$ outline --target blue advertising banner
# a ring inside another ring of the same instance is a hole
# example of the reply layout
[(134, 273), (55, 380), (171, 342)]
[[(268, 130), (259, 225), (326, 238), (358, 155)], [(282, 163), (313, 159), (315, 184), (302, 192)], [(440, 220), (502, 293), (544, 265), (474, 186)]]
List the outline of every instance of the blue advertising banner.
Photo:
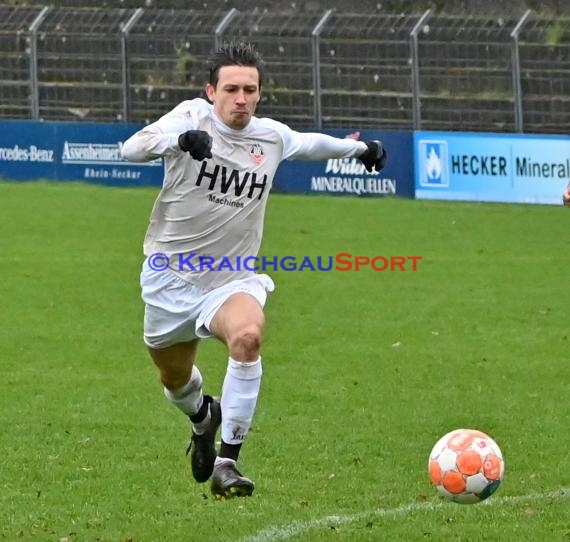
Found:
[(53, 179), (62, 180), (82, 180), (104, 184), (126, 186), (161, 185), (163, 177), (162, 160), (157, 160), (143, 164), (133, 164), (122, 159), (120, 155), (122, 143), (142, 126), (131, 124), (95, 124), (23, 121), (0, 121), (0, 177), (17, 180)]
[[(161, 186), (164, 174), (161, 160), (140, 164), (133, 164), (122, 159), (120, 154), (122, 142), (143, 126), (132, 124), (94, 124), (66, 122), (0, 121), (0, 178), (20, 180), (51, 179), (62, 180), (81, 180), (102, 184), (125, 186)], [(391, 131), (371, 132), (360, 133), (360, 140), (380, 139), (384, 144), (388, 153), (387, 167), (380, 173), (368, 173), (358, 159), (335, 159), (317, 162), (291, 161), (284, 162), (278, 170), (274, 182), (274, 191), (288, 193), (325, 193), (364, 196), (400, 195), (413, 198), (414, 192), (412, 150), (412, 133)], [(328, 130), (328, 134), (344, 138), (347, 134), (347, 130)]]
[[(335, 159), (314, 162), (286, 161), (281, 164), (276, 174), (274, 185), (275, 190), (282, 193), (329, 194), (364, 196), (380, 196), (395, 195), (409, 197), (414, 197), (412, 132), (394, 131), (361, 131), (360, 140), (381, 140), (387, 150), (388, 160), (385, 169), (381, 172), (368, 173), (357, 158)], [(348, 130), (327, 130), (323, 132), (338, 137), (346, 137)]]
[(469, 134), (435, 132), (415, 132), (414, 137), (416, 198), (427, 199), (551, 204), (561, 204), (561, 195), (570, 179), (570, 137), (560, 136)]

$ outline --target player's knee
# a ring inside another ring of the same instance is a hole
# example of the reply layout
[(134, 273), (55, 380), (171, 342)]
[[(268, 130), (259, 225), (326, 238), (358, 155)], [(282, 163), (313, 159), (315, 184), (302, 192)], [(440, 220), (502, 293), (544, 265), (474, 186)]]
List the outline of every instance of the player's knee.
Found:
[(230, 355), (238, 361), (255, 361), (259, 356), (262, 339), (262, 331), (260, 327), (256, 325), (249, 325), (239, 330), (229, 341)]

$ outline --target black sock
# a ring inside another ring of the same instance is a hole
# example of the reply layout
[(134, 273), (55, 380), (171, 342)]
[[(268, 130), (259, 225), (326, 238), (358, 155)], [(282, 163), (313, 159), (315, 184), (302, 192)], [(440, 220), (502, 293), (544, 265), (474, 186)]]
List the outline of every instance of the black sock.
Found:
[(233, 444), (235, 445), (225, 443), (222, 439), (218, 457), (223, 458), (228, 458), (237, 461), (240, 451), (242, 444)]
[(197, 413), (193, 415), (189, 416), (192, 423), (199, 423), (203, 421), (207, 415), (209, 407), (209, 405), (212, 401), (212, 397), (204, 395), (203, 399), (203, 403), (201, 407)]

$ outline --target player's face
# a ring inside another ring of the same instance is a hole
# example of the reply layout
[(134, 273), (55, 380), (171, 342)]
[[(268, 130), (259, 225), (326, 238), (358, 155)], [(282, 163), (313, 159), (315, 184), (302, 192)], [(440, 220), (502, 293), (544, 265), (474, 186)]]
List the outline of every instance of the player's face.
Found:
[(256, 106), (260, 99), (259, 74), (257, 68), (248, 66), (233, 66), (224, 66), (220, 68), (218, 82), (216, 86), (209, 84), (206, 87), (207, 96), (214, 105), (214, 112), (225, 124), (234, 129), (241, 129), (246, 127), (255, 111)]

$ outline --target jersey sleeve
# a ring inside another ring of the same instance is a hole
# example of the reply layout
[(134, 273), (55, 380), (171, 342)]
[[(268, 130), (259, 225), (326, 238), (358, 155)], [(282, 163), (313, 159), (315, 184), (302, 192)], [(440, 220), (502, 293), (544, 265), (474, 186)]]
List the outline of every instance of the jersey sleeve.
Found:
[(332, 158), (346, 158), (359, 156), (368, 149), (364, 142), (351, 139), (338, 138), (320, 133), (308, 133), (298, 132), (279, 122), (273, 121), (272, 127), (278, 131), (283, 141), (283, 160), (291, 159), (298, 160), (322, 160)]
[(188, 130), (196, 129), (198, 124), (192, 109), (192, 101), (184, 102), (156, 121), (137, 132), (123, 143), (121, 153), (124, 159), (133, 162), (146, 162), (180, 151), (178, 144), (178, 136)]

